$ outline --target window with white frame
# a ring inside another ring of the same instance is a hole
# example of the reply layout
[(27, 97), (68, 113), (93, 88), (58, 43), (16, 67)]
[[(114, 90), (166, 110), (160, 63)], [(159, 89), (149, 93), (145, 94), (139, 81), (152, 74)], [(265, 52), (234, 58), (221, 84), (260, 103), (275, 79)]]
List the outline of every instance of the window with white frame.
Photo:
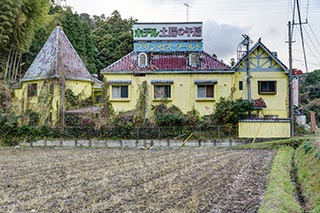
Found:
[(128, 85), (112, 85), (112, 98), (115, 99), (127, 99), (129, 96), (129, 90)]
[(145, 53), (140, 53), (138, 56), (138, 66), (142, 67), (146, 67), (147, 65), (147, 54)]
[(200, 99), (213, 99), (214, 97), (214, 85), (218, 82), (215, 80), (195, 80), (194, 82), (197, 86), (197, 98)]
[(171, 98), (171, 85), (154, 85), (154, 99), (158, 99)]
[(212, 85), (197, 85), (197, 98), (214, 98), (214, 85), (210, 84)]
[(196, 66), (200, 65), (200, 57), (198, 53), (191, 53), (189, 56), (189, 65), (192, 66)]

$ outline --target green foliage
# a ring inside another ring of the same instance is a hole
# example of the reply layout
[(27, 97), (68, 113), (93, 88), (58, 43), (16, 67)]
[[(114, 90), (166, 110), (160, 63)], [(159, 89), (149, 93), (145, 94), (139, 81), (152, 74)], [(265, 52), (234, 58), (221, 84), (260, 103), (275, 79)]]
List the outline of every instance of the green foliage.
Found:
[(191, 111), (187, 112), (184, 116), (184, 125), (191, 126), (201, 126), (203, 123), (203, 118), (201, 117), (199, 112), (193, 107)]
[(139, 97), (136, 104), (134, 116), (135, 118), (134, 117), (135, 122), (133, 123), (140, 125), (144, 124), (145, 120), (147, 104), (147, 81), (143, 81), (141, 85), (140, 84), (138, 89)]
[(319, 212), (320, 208), (320, 162), (318, 158), (320, 150), (318, 145), (318, 147), (315, 146), (316, 143), (320, 143), (315, 141), (311, 142), (311, 140), (307, 141), (301, 146), (296, 150), (295, 157), (295, 165), (297, 169), (298, 182), (299, 182), (302, 193), (304, 195), (306, 203), (306, 212), (315, 212), (313, 213)]
[(259, 142), (252, 144), (247, 144), (241, 145), (234, 147), (231, 148), (233, 149), (278, 149), (285, 146), (291, 147), (296, 149), (298, 147), (304, 142), (304, 139), (300, 139), (294, 138), (293, 139), (277, 140), (266, 142)]
[(294, 149), (290, 147), (283, 147), (278, 150), (278, 153), (274, 159), (267, 188), (267, 189), (258, 212), (264, 213), (267, 212), (302, 212), (302, 210), (299, 204), (295, 198), (296, 191), (295, 187), (291, 181), (291, 177), (290, 173), (292, 169), (292, 158), (294, 153)]
[(24, 51), (29, 48), (33, 39), (35, 31), (39, 25), (43, 22), (48, 11), (50, 6), (49, 1), (45, 0), (4, 0), (6, 2), (1, 2), (0, 11), (1, 16), (0, 17), (1, 24), (0, 29), (0, 47), (6, 50), (10, 50), (10, 47), (14, 47), (20, 51)]
[(2, 52), (9, 49), (11, 44), (10, 43), (10, 39), (14, 30), (15, 21), (18, 13), (21, 7), (22, 1), (10, 0), (2, 0), (0, 6), (0, 34), (0, 48), (1, 52)]
[(161, 126), (177, 126), (184, 125), (184, 115), (180, 109), (174, 105), (170, 106), (169, 108), (163, 103), (160, 104), (155, 106), (152, 106), (152, 110), (154, 111), (154, 120), (156, 125)]
[(300, 87), (300, 91), (299, 98), (301, 106), (300, 109), (302, 109), (306, 114), (309, 119), (309, 115), (310, 111), (314, 111), (316, 115), (316, 120), (319, 124), (320, 120), (320, 70), (316, 70), (314, 71), (304, 75), (306, 75), (304, 80)]
[(32, 126), (36, 126), (38, 125), (40, 120), (40, 116), (39, 113), (35, 112), (30, 109), (27, 109), (23, 116), (25, 120), (26, 118), (27, 122), (27, 125)]
[(249, 112), (253, 112), (253, 104), (247, 101), (240, 99), (234, 100), (223, 98), (221, 98), (217, 104), (216, 109), (214, 113), (211, 118), (214, 124), (223, 125), (227, 124), (231, 124), (235, 125), (240, 121), (238, 120), (243, 119), (247, 117)]
[(306, 154), (310, 152), (313, 152), (315, 148), (316, 147), (313, 147), (310, 140), (307, 140), (303, 145), (304, 150)]
[(110, 17), (105, 18), (103, 14), (101, 17), (94, 16), (96, 27), (93, 31), (94, 38), (96, 43), (95, 44), (97, 49), (96, 64), (98, 71), (116, 61), (133, 50), (132, 42), (133, 44), (132, 28), (133, 24), (136, 20), (131, 18), (127, 19), (122, 19), (120, 14), (118, 11), (114, 11)]
[(92, 106), (94, 105), (92, 96), (89, 97), (85, 99), (82, 99), (83, 93), (79, 93), (78, 95), (75, 95), (71, 89), (67, 89), (65, 92), (65, 94), (66, 104), (67, 108), (80, 107), (82, 108)]
[(0, 109), (2, 109), (4, 111), (8, 111), (10, 107), (11, 103), (11, 95), (10, 90), (8, 86), (4, 81), (0, 81)]
[(78, 106), (80, 102), (80, 98), (78, 97), (82, 94), (76, 96), (71, 89), (67, 89), (65, 92), (66, 105), (67, 107), (68, 108), (76, 106)]

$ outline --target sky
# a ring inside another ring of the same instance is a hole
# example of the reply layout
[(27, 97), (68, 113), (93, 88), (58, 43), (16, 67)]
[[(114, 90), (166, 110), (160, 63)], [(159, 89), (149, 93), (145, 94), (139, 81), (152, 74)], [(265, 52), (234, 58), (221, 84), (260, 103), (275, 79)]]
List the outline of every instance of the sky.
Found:
[[(122, 18), (127, 18), (132, 17), (140, 22), (187, 22), (199, 21), (203, 23), (203, 36), (204, 50), (210, 54), (215, 54), (226, 63), (229, 64), (231, 58), (237, 59), (237, 51), (240, 43), (243, 39), (242, 34), (248, 34), (252, 41), (252, 45), (260, 39), (272, 51), (276, 51), (280, 60), (288, 67), (288, 45), (286, 42), (288, 39), (288, 21), (293, 21), (293, 2), (297, 0), (122, 0), (118, 1), (112, 0), (64, 0), (63, 4), (70, 6), (78, 13), (87, 13), (91, 15), (100, 15), (104, 14), (107, 18), (115, 10), (119, 11)], [(320, 68), (320, 0), (300, 0), (300, 10), (302, 22), (309, 22), (302, 26), (306, 50), (307, 66), (309, 72)], [(293, 68), (297, 68), (306, 73), (306, 66), (305, 66), (299, 25), (295, 25), (293, 39)], [(295, 9), (296, 13), (294, 17), (295, 22), (298, 23), (297, 9)], [(185, 6), (186, 2), (190, 7)]]

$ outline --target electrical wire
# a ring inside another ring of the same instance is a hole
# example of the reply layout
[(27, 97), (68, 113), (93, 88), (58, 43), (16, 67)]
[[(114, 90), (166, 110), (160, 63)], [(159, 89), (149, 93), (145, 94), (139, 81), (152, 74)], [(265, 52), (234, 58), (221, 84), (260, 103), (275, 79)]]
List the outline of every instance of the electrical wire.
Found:
[(320, 51), (319, 50), (315, 45), (308, 32), (304, 27), (303, 25), (303, 28), (307, 36), (307, 37), (310, 41), (313, 47), (316, 51), (318, 53), (319, 59), (320, 57)]

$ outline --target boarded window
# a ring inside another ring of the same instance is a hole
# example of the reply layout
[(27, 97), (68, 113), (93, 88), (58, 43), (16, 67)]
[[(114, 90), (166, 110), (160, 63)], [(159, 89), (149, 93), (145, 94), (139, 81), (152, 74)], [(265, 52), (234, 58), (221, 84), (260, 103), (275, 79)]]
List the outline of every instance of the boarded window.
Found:
[(276, 81), (258, 81), (258, 93), (261, 94), (276, 94)]
[(37, 96), (37, 83), (32, 83), (34, 84), (28, 84), (27, 91), (27, 95), (28, 97), (32, 97)]

